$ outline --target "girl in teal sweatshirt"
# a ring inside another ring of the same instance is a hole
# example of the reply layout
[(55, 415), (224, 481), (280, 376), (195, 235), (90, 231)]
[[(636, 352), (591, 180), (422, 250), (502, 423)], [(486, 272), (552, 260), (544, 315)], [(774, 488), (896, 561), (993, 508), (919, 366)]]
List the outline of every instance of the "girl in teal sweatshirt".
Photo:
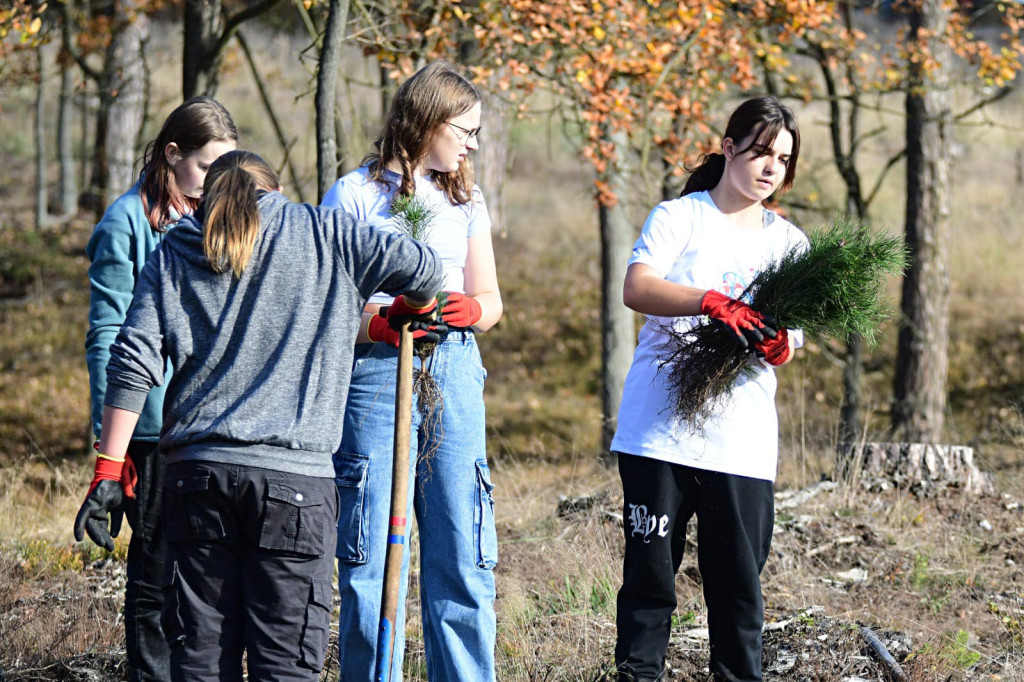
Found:
[[(90, 294), (89, 327), (86, 339), (86, 358), (90, 379), (92, 431), (98, 443), (101, 436), (101, 418), (107, 387), (106, 370), (110, 347), (124, 322), (141, 270), (151, 254), (180, 217), (193, 212), (202, 197), (206, 171), (217, 157), (236, 146), (237, 133), (230, 115), (220, 103), (204, 96), (185, 101), (168, 116), (156, 138), (147, 145), (138, 182), (107, 209), (88, 243)], [(168, 680), (168, 651), (160, 623), (165, 545), (160, 520), (163, 455), (156, 449), (162, 422), (164, 386), (156, 386), (148, 395), (127, 451), (124, 470), (133, 497), (126, 497), (117, 482), (95, 479), (82, 507), (111, 515), (110, 533), (89, 534), (96, 543), (111, 550), (123, 516), (126, 512), (133, 531), (128, 551), (125, 608), (126, 641), (131, 680)], [(109, 463), (101, 454), (96, 461), (97, 474)], [(81, 539), (83, 530), (76, 525), (76, 536)]]

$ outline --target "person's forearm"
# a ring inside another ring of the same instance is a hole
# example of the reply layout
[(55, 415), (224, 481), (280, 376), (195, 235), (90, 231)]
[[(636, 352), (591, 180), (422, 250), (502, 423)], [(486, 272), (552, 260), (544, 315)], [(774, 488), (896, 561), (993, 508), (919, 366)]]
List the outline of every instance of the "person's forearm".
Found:
[(654, 315), (668, 317), (701, 315), (701, 303), (705, 290), (668, 281), (659, 276), (651, 269), (644, 265), (634, 264), (628, 269), (623, 290), (623, 301), (626, 306), (637, 312), (647, 315)]
[(501, 318), (503, 314), (503, 303), (499, 292), (485, 292), (474, 295), (473, 298), (480, 304), (481, 310), (481, 316), (479, 320), (472, 325), (474, 330), (481, 332), (487, 331), (495, 325)]
[(125, 454), (139, 418), (139, 414), (125, 409), (109, 406), (104, 406), (99, 452), (114, 456), (120, 456)]

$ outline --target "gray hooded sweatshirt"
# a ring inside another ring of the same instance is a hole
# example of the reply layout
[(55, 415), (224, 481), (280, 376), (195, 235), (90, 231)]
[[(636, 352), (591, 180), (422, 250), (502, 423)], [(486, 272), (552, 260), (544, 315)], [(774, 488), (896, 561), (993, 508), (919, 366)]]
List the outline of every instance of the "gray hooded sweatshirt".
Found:
[(199, 460), (251, 466), (317, 477), (334, 477), (332, 455), (340, 445), (355, 341), (365, 300), (377, 290), (428, 300), (441, 287), (442, 263), (434, 250), (404, 235), (382, 232), (338, 210), (293, 203), (278, 192), (269, 192), (260, 198), (261, 228), (251, 260), (240, 279), (231, 272), (214, 273), (203, 250), (201, 223), (187, 215), (165, 238), (143, 268), (124, 324), (111, 349), (105, 404), (139, 413), (151, 387), (164, 382), (164, 358), (169, 358), (174, 370), (167, 387), (159, 446), (169, 462)]

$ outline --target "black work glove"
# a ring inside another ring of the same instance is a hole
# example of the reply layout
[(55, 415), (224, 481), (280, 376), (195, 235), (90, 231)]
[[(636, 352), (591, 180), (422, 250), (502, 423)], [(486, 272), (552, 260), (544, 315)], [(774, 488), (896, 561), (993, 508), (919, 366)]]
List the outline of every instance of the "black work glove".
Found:
[(114, 549), (113, 538), (118, 536), (122, 525), (125, 505), (125, 495), (120, 481), (103, 479), (96, 482), (87, 495), (81, 506), (74, 523), (74, 536), (77, 541), (82, 541), (86, 533), (95, 544), (109, 551)]

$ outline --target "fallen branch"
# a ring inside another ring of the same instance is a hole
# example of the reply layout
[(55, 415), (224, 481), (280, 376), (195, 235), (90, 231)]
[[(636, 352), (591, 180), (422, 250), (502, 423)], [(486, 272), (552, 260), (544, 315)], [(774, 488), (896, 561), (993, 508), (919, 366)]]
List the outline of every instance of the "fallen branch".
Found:
[(861, 627), (860, 632), (872, 650), (886, 666), (890, 675), (891, 679), (901, 682), (907, 681), (908, 677), (899, 664), (893, 657), (881, 641), (873, 632), (869, 627)]
[(821, 481), (799, 491), (793, 492), (784, 491), (776, 494), (776, 510), (793, 508), (801, 505), (805, 502), (823, 492), (833, 490), (837, 487), (837, 483), (833, 481)]
[(822, 553), (840, 545), (853, 544), (859, 542), (860, 538), (857, 536), (846, 536), (831, 540), (823, 545), (812, 549), (805, 552), (805, 557), (812, 557)]

